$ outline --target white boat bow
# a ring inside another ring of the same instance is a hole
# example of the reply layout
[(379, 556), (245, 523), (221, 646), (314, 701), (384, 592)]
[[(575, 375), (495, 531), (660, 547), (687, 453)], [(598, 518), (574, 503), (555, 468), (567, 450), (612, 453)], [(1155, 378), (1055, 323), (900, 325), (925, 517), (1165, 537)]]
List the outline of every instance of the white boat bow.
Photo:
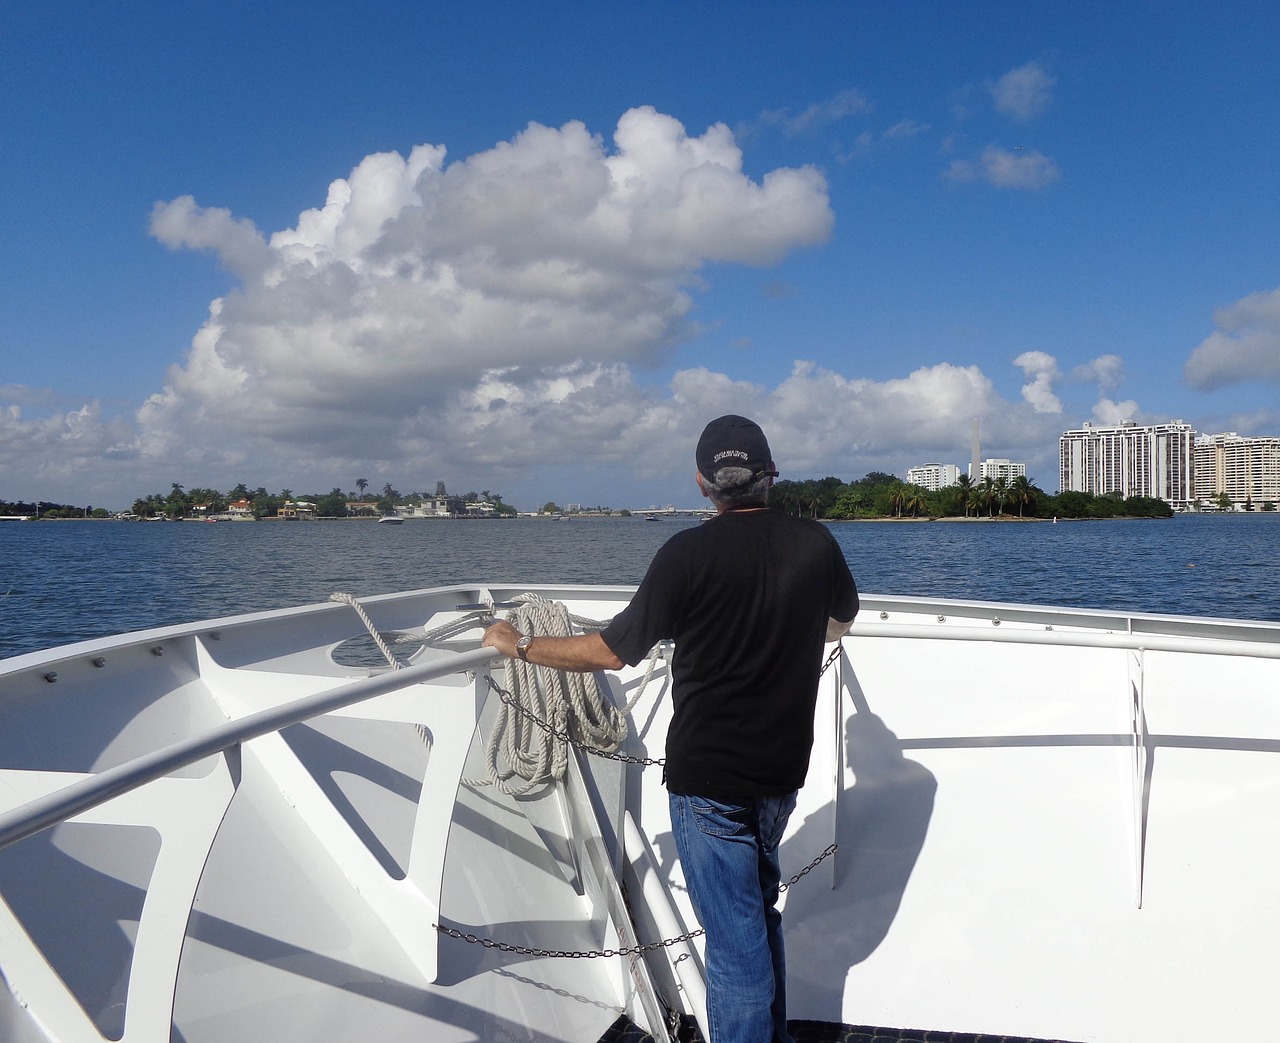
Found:
[[(673, 851), (659, 766), (670, 706), (665, 658), (602, 678), (604, 702), (627, 723), (618, 758), (559, 749), (557, 777), (521, 794), (489, 770), (520, 743), (548, 762), (562, 740), (527, 718), (550, 711), (554, 676), (521, 695), (477, 643), (484, 618), (531, 592), (582, 619), (607, 620), (628, 600), (632, 587), (444, 587), (161, 628), (0, 660), (0, 1037), (5, 1043), (276, 1040), (640, 1040), (701, 1019), (701, 945)], [(817, 1022), (1026, 1039), (1138, 1043), (1264, 1035), (1271, 1020), (1269, 951), (1280, 924), (1272, 867), (1280, 842), (1280, 624), (870, 596), (823, 676), (811, 770), (784, 844), (790, 1012), (811, 1039), (829, 1038)], [(363, 614), (397, 661), (391, 670), (359, 616)]]

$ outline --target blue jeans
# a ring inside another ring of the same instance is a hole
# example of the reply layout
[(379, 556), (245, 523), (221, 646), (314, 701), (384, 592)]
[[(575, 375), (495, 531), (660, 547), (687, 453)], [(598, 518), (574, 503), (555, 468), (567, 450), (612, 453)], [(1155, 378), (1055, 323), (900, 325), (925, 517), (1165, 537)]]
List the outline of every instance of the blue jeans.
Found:
[(780, 912), (776, 909), (780, 880), (778, 848), (789, 817), (796, 805), (796, 794), (728, 802), (671, 793), (669, 799), (674, 839), (695, 912), (706, 933), (706, 958), (709, 1043), (793, 1043), (786, 1022), (786, 972)]

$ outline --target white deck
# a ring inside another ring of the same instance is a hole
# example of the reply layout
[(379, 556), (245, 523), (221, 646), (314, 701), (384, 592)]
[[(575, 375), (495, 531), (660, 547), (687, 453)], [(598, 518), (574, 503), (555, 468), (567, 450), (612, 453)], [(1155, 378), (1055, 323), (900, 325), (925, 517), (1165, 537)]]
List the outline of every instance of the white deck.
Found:
[[(791, 1016), (849, 1023), (1117, 1043), (1252, 1036), (1270, 1023), (1267, 954), (1280, 925), (1272, 868), (1280, 843), (1280, 626), (867, 597), (842, 659), (824, 676), (812, 770), (783, 848), (784, 872), (796, 873), (835, 840), (841, 848), (785, 895)], [(633, 941), (614, 882), (624, 802), (638, 821), (680, 919), (694, 927), (673, 855), (659, 770), (583, 757), (563, 787), (521, 800), (458, 781), (483, 774), (482, 747), (496, 708), (484, 678), (461, 673), (422, 683), (244, 742), (0, 850), (0, 1039), (10, 1041), (453, 1040), (596, 1040), (621, 1013), (652, 1029), (664, 1004), (695, 1011), (673, 968), (679, 945), (645, 957), (565, 960), (487, 948), (436, 935), (432, 922), (536, 950), (616, 949)], [(376, 670), (335, 664), (329, 650), (364, 631), (349, 608), (332, 604), (136, 634), (0, 662), (0, 833), (41, 795), (119, 768), (137, 757), (315, 693), (339, 694)], [(431, 628), (488, 595), (501, 602), (529, 587), (502, 585), (389, 595), (364, 602), (381, 631)], [(670, 704), (662, 670), (634, 711), (627, 753), (661, 756)], [(627, 588), (535, 588), (584, 616), (606, 620), (630, 596)], [(665, 935), (630, 872), (623, 873), (641, 942)], [(414, 656), (415, 667), (475, 648), (479, 630)], [(627, 698), (639, 683), (641, 668), (612, 677), (614, 699)]]

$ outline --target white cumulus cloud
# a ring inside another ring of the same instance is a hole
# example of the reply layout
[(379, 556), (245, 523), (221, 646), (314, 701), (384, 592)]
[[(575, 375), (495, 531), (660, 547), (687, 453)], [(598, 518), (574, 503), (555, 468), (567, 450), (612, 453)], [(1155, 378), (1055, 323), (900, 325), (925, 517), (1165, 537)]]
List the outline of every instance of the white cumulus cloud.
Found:
[(240, 278), (249, 279), (259, 276), (270, 262), (271, 255), (263, 238), (250, 220), (234, 218), (229, 210), (217, 208), (200, 208), (189, 194), (167, 203), (157, 203), (153, 209), (150, 226), (152, 235), (171, 249), (185, 248), (213, 251), (226, 268)]
[(795, 249), (826, 241), (833, 224), (824, 178), (814, 168), (779, 168), (754, 181), (742, 171), (742, 156), (730, 130), (719, 124), (694, 137), (674, 118), (639, 107), (620, 118), (611, 148), (577, 121), (555, 128), (532, 124), (516, 138), (449, 165), (438, 145), (367, 156), (349, 176), (331, 183), (324, 206), (302, 212), (295, 227), (264, 236), (251, 223), (184, 198), (154, 208), (151, 232), (168, 246), (211, 250), (243, 278), (242, 285), (214, 303), (185, 360), (139, 411), (139, 451), (156, 454), (182, 442), (235, 443), (246, 456), (258, 440), (342, 458), (401, 443), (425, 423), (492, 386), (502, 386), (509, 410), (529, 396), (542, 401), (557, 386), (567, 401), (596, 366), (650, 364), (698, 331), (689, 316), (697, 271), (709, 261), (766, 265)]
[(213, 302), (186, 352), (132, 415), (111, 417), (97, 402), (66, 401), (47, 390), (0, 384), (0, 474), (51, 484), (64, 474), (94, 503), (166, 490), (173, 481), (230, 489), (237, 481), (316, 492), (366, 479), (429, 490), (438, 479), (507, 491), (605, 488), (618, 505), (635, 505), (635, 484), (692, 474), (692, 445), (707, 418), (729, 411), (753, 416), (765, 426), (785, 475), (858, 477), (870, 470), (902, 471), (914, 462), (967, 459), (972, 419), (982, 416), (984, 449), (1048, 469), (1062, 422), (1051, 405), (1057, 363), (1031, 352), (1018, 360), (1032, 393), (1007, 402), (978, 367), (940, 363), (882, 381), (853, 377), (801, 361), (774, 387), (687, 364), (664, 382), (652, 368), (700, 330), (692, 308), (708, 263), (764, 265), (829, 238), (833, 224), (825, 179), (812, 168), (786, 168), (748, 177), (735, 136), (721, 124), (693, 136), (674, 118), (642, 107), (623, 114), (609, 142), (575, 121), (556, 128), (532, 124), (513, 139), (451, 163), (438, 144), (367, 156), (289, 227), (265, 231), (243, 218), (185, 197), (155, 205), (151, 233), (168, 247), (211, 252), (238, 280)]
[(1018, 122), (1027, 122), (1041, 115), (1052, 102), (1052, 89), (1057, 82), (1040, 63), (1033, 61), (1005, 73), (990, 89), (996, 110)]
[(1117, 402), (1105, 397), (1097, 402), (1093, 408), (1093, 417), (1100, 424), (1106, 426), (1116, 426), (1126, 421), (1133, 421), (1139, 423), (1145, 422), (1147, 418), (1142, 415), (1137, 402), (1133, 400), (1128, 400)]
[(978, 160), (956, 159), (945, 173), (949, 179), (960, 182), (983, 181), (997, 188), (1024, 190), (1042, 189), (1056, 182), (1061, 176), (1058, 166), (1052, 159), (1035, 150), (1011, 150), (995, 145), (989, 145)]
[(1250, 295), (1216, 312), (1214, 318), (1217, 329), (1194, 350), (1184, 368), (1184, 377), (1192, 387), (1201, 390), (1211, 390), (1233, 384), (1253, 381), (1280, 382), (1280, 289)]
[(1042, 351), (1028, 351), (1022, 353), (1014, 359), (1014, 364), (1022, 369), (1029, 382), (1022, 387), (1021, 394), (1024, 400), (1030, 404), (1037, 413), (1047, 413), (1058, 414), (1062, 412), (1062, 402), (1054, 392), (1054, 384), (1060, 374), (1055, 357)]
[(1122, 357), (1112, 354), (1105, 354), (1076, 367), (1071, 372), (1072, 379), (1079, 382), (1096, 384), (1101, 392), (1108, 392), (1115, 389), (1124, 380), (1124, 366)]

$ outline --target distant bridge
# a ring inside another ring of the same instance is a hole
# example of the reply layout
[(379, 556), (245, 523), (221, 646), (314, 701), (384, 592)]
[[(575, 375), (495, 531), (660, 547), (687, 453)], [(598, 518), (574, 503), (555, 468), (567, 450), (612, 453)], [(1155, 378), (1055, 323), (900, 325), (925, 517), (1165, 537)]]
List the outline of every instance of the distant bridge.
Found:
[(647, 508), (633, 508), (628, 510), (631, 515), (636, 515), (654, 517), (674, 517), (678, 516), (693, 517), (705, 517), (714, 516), (716, 512), (713, 507), (679, 508), (672, 505), (661, 507), (651, 506)]

